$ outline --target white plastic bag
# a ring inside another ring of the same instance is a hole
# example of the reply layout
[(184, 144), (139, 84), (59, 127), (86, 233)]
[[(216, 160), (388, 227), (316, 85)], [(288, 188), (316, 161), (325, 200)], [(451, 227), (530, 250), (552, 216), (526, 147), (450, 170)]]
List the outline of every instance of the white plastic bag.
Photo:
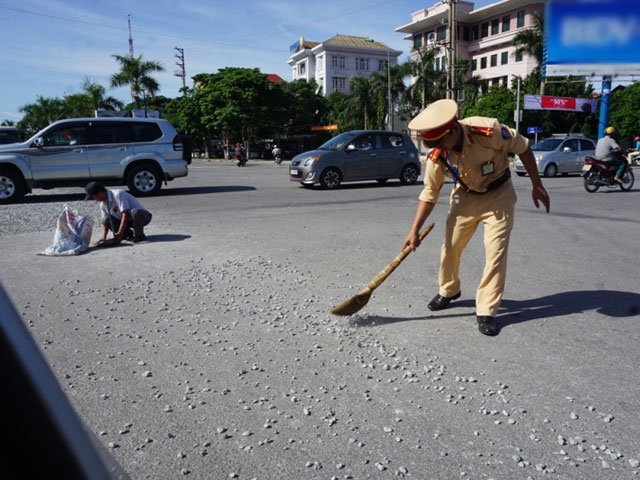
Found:
[(62, 212), (57, 221), (57, 227), (55, 232), (53, 245), (47, 248), (43, 253), (44, 255), (55, 256), (77, 255), (87, 250), (91, 239), (93, 224), (91, 217), (80, 216), (76, 211), (65, 205)]

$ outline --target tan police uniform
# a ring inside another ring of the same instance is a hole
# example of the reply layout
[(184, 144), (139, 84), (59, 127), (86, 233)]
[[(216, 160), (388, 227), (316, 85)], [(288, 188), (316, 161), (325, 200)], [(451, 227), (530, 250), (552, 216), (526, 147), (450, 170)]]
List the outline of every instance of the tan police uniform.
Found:
[[(451, 169), (457, 170), (459, 178), (450, 195), (450, 208), (447, 219), (445, 241), (442, 247), (439, 280), (439, 295), (450, 298), (460, 292), (459, 265), (462, 252), (481, 222), (484, 226), (484, 242), (486, 261), (483, 276), (476, 293), (476, 315), (496, 317), (505, 286), (508, 243), (513, 224), (514, 208), (516, 197), (510, 177), (507, 151), (522, 155), (528, 148), (528, 140), (510, 128), (502, 125), (495, 119), (480, 117), (472, 117), (458, 121), (463, 129), (462, 152), (450, 151), (444, 153), (435, 148), (429, 157), (424, 178), (424, 188), (419, 197), (421, 201), (436, 203), (446, 176), (452, 176)], [(420, 115), (408, 127), (420, 131)], [(438, 122), (444, 123), (441, 117)]]

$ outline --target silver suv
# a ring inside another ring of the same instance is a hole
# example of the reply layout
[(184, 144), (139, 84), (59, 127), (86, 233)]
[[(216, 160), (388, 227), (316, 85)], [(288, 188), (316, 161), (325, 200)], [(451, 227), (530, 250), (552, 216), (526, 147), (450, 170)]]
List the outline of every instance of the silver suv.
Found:
[(126, 185), (133, 194), (139, 196), (149, 196), (159, 192), (162, 182), (188, 175), (188, 165), (191, 161), (191, 153), (184, 140), (167, 120), (127, 118), (85, 118), (61, 120), (50, 125), (25, 142), (9, 145), (0, 146), (0, 203), (9, 203), (18, 199), (33, 188), (51, 188), (69, 186), (84, 186), (89, 180), (99, 180), (106, 185)]
[[(548, 177), (553, 177), (559, 173), (566, 175), (572, 173), (581, 174), (584, 163), (585, 157), (595, 155), (595, 145), (593, 141), (581, 134), (571, 134), (567, 135), (555, 135), (535, 144), (531, 148), (535, 158), (539, 174)], [(526, 169), (517, 155), (513, 164), (517, 175), (522, 176), (526, 175)]]

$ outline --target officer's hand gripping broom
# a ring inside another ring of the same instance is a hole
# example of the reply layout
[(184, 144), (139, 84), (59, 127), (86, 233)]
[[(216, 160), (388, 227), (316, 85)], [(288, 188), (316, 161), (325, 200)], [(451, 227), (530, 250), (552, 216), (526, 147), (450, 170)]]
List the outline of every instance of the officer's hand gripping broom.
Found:
[[(331, 311), (332, 314), (343, 316), (348, 316), (357, 312), (367, 304), (373, 291), (383, 283), (386, 279), (402, 262), (411, 252), (411, 247), (407, 246), (385, 268), (368, 284), (366, 288), (354, 296), (335, 307)], [(419, 235), (420, 242), (427, 236), (434, 226), (433, 222), (423, 230)]]

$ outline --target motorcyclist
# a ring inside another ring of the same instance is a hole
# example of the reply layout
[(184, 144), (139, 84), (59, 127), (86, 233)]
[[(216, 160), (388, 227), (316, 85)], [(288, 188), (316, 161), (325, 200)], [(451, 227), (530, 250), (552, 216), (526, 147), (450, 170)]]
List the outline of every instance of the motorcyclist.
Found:
[(234, 157), (237, 161), (239, 166), (244, 166), (245, 161), (242, 147), (240, 143), (236, 143), (234, 151)]
[(272, 155), (274, 159), (275, 163), (280, 164), (282, 160), (282, 150), (276, 145), (275, 144), (272, 151)]
[(634, 139), (635, 145), (635, 151), (630, 153), (629, 155), (630, 161), (634, 161), (636, 158), (640, 157), (640, 137), (636, 136)]
[(613, 137), (615, 130), (612, 126), (605, 128), (605, 136), (598, 140), (595, 153), (596, 158), (602, 161), (606, 161), (608, 165), (618, 167), (613, 180), (622, 185), (622, 175), (627, 166), (627, 162), (623, 155), (625, 152), (617, 143)]

